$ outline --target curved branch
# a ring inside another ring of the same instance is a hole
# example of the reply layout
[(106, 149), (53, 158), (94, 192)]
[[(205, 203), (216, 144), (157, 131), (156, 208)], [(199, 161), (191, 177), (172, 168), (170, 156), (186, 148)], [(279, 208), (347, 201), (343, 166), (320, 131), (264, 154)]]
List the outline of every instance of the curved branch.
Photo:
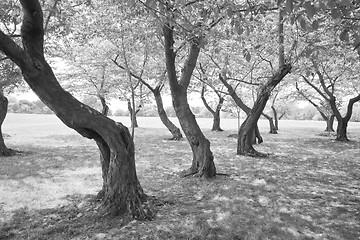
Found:
[(21, 33), (23, 40), (23, 45), (25, 50), (29, 52), (31, 56), (37, 57), (43, 59), (44, 57), (44, 45), (43, 47), (44, 39), (43, 15), (39, 1), (35, 0), (20, 0), (23, 10), (24, 16), (23, 14), (23, 19), (21, 29)]

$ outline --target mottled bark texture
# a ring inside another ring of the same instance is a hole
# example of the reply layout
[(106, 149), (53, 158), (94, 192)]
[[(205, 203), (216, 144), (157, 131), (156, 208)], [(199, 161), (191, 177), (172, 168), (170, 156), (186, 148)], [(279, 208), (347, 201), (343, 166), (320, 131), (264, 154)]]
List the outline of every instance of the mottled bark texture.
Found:
[(44, 39), (43, 20), (43, 15), (39, 1), (35, 0), (20, 0), (23, 12), (23, 20), (21, 29), (21, 33), (23, 48), (19, 46), (10, 38), (0, 31), (0, 50), (4, 53), (21, 68), (25, 80), (31, 88), (37, 95), (56, 115), (64, 124), (73, 129), (86, 138), (94, 139), (98, 145), (103, 158), (102, 166), (104, 183), (103, 185), (102, 210), (107, 214), (117, 215), (118, 214), (128, 214), (137, 219), (149, 219), (153, 217), (153, 213), (146, 203), (147, 197), (140, 185), (136, 173), (134, 155), (134, 145), (129, 132), (127, 128), (120, 123), (117, 123), (101, 114), (97, 111), (83, 104), (76, 99), (68, 92), (63, 89), (58, 82), (51, 68), (46, 61), (44, 57), (43, 43)]
[(291, 70), (291, 64), (286, 64), (278, 69), (276, 73), (270, 78), (268, 82), (263, 85), (255, 102), (253, 107), (247, 116), (247, 117), (240, 127), (238, 135), (237, 154), (242, 155), (247, 155), (257, 157), (265, 157), (266, 155), (255, 150), (252, 143), (252, 139), (256, 125), (256, 124), (264, 109), (272, 91), (280, 82)]
[(178, 79), (175, 64), (176, 58), (176, 54), (174, 51), (174, 45), (173, 28), (170, 23), (165, 23), (163, 26), (164, 42), (167, 72), (170, 86), (173, 103), (177, 118), (178, 118), (183, 131), (191, 147), (193, 154), (192, 166), (183, 176), (194, 175), (201, 177), (210, 178), (216, 176), (216, 170), (213, 155), (210, 149), (210, 141), (205, 137), (196, 121), (195, 117), (190, 108), (187, 99), (187, 91), (193, 71), (195, 67), (200, 50), (200, 46), (199, 45), (203, 40), (201, 36), (193, 39), (190, 44), (189, 53), (182, 69), (180, 79)]

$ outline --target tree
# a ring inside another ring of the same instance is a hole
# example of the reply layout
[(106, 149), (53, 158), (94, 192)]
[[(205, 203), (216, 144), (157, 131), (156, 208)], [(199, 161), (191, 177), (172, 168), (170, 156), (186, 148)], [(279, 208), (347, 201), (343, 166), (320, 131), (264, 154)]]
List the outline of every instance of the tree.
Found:
[[(206, 108), (211, 114), (213, 116), (213, 120), (212, 131), (223, 131), (220, 126), (220, 113), (222, 109), (225, 100), (225, 96), (222, 90), (224, 86), (220, 86), (219, 88), (216, 87), (220, 85), (220, 83), (216, 81), (217, 75), (217, 74), (213, 72), (212, 74), (207, 72), (206, 66), (200, 63), (199, 66), (199, 75), (200, 75), (199, 79), (202, 83), (201, 92), (201, 99), (203, 103)], [(211, 88), (211, 89), (215, 94), (217, 99), (217, 103), (214, 104), (214, 109), (211, 107), (205, 97), (206, 90), (207, 86)]]
[(39, 1), (35, 0), (19, 0), (22, 6), (23, 18), (21, 29), (22, 47), (17, 44), (8, 36), (2, 31), (0, 31), (0, 50), (20, 67), (25, 80), (31, 88), (48, 107), (69, 127), (73, 129), (83, 136), (95, 140), (103, 157), (102, 168), (104, 187), (102, 200), (104, 212), (114, 214), (127, 213), (137, 219), (148, 219), (152, 217), (152, 212), (143, 204), (148, 198), (141, 187), (136, 174), (134, 155), (134, 144), (127, 128), (122, 125), (106, 117), (95, 110), (83, 104), (77, 100), (60, 86), (51, 68), (45, 59), (44, 54), (44, 42), (43, 13)]
[[(15, 151), (6, 147), (3, 137), (2, 129), (2, 125), (4, 121), (7, 114), (8, 108), (8, 100), (5, 95), (12, 92), (20, 83), (21, 79), (20, 74), (18, 70), (15, 65), (7, 57), (0, 54), (0, 156), (13, 156), (15, 153)], [(5, 1), (0, 4), (0, 20), (4, 27), (4, 31), (12, 38), (16, 37), (17, 27), (18, 29), (20, 15), (20, 11), (13, 1)]]
[[(189, 106), (187, 98), (187, 92), (191, 79), (201, 48), (205, 43), (205, 32), (206, 24), (204, 20), (211, 11), (207, 11), (200, 3), (194, 3), (189, 5), (180, 3), (169, 4), (168, 2), (160, 2), (164, 17), (161, 19), (162, 31), (164, 38), (164, 47), (166, 62), (166, 68), (174, 107), (177, 117), (191, 147), (193, 154), (192, 167), (183, 175), (186, 176), (195, 174), (200, 177), (210, 178), (216, 176), (216, 171), (213, 154), (210, 148), (210, 142), (203, 134)], [(178, 79), (176, 67), (176, 59), (179, 54), (177, 51), (184, 47), (188, 47), (188, 52), (181, 71), (181, 75)], [(176, 50), (175, 39), (174, 35), (178, 37), (181, 33), (186, 39), (180, 45), (180, 49)], [(196, 14), (199, 9), (204, 9), (202, 18), (197, 18)], [(186, 23), (191, 25), (185, 27), (180, 24), (183, 18), (186, 18)], [(186, 38), (189, 33), (192, 39), (189, 42)]]
[(179, 128), (174, 125), (168, 117), (163, 105), (162, 97), (161, 96), (161, 92), (164, 86), (164, 85), (163, 81), (160, 81), (155, 88), (153, 87), (146, 81), (141, 77), (131, 72), (132, 76), (137, 79), (153, 93), (155, 100), (159, 117), (160, 117), (160, 119), (164, 125), (170, 132), (172, 134), (172, 138), (169, 140), (175, 140), (180, 141), (183, 137)]
[[(349, 38), (342, 35), (338, 36), (337, 30), (340, 26), (338, 19), (327, 18), (323, 20), (326, 24), (317, 30), (307, 33), (304, 37), (309, 44), (306, 48), (303, 63), (306, 69), (302, 75), (301, 73), (301, 78), (305, 84), (317, 94), (331, 109), (331, 114), (326, 117), (331, 124), (331, 115), (334, 114), (338, 123), (336, 140), (341, 141), (348, 141), (347, 134), (347, 125), (350, 120), (354, 103), (360, 100), (360, 96), (349, 82), (353, 84), (358, 81), (359, 73), (355, 69), (359, 68), (358, 54), (352, 50), (355, 50), (349, 43)], [(342, 102), (348, 101), (347, 98), (351, 98), (348, 103), (346, 112), (344, 118), (341, 114), (339, 109)]]
[[(272, 72), (272, 76), (268, 79), (266, 83), (261, 86), (256, 100), (252, 108), (247, 117), (241, 126), (238, 135), (237, 154), (241, 155), (258, 156), (263, 157), (267, 155), (257, 151), (253, 148), (252, 141), (253, 136), (255, 127), (258, 120), (262, 113), (271, 94), (274, 89), (286, 75), (290, 73), (292, 66), (291, 62), (285, 62), (284, 36), (284, 32), (283, 11), (280, 5), (278, 13), (278, 22), (277, 20), (278, 34), (277, 32), (279, 49), (278, 56), (278, 69)], [(272, 65), (269, 61), (269, 63), (272, 68)]]
[[(305, 99), (316, 108), (319, 113), (326, 123), (326, 126), (325, 131), (330, 132), (334, 132), (333, 125), (335, 116), (328, 102), (324, 99), (318, 103), (315, 102), (314, 97), (310, 96), (300, 89), (297, 82), (296, 83), (296, 88), (298, 93), (301, 97)], [(306, 80), (307, 81), (309, 80), (303, 76)]]

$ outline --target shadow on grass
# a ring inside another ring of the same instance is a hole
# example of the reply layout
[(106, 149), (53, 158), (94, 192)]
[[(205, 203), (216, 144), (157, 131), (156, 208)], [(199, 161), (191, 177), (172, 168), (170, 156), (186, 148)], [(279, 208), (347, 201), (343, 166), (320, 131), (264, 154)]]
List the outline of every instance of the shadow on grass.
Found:
[(44, 177), (48, 178), (53, 176), (53, 170), (74, 169), (81, 167), (91, 167), (99, 165), (99, 154), (96, 148), (84, 146), (82, 147), (77, 146), (75, 147), (54, 147), (54, 148), (34, 146), (21, 146), (21, 152), (14, 156), (9, 158), (3, 158), (0, 162), (0, 179), (6, 179), (19, 180), (28, 177)]
[(108, 231), (113, 228), (120, 228), (130, 222), (129, 218), (112, 217), (112, 218), (99, 215), (97, 209), (99, 204), (95, 199), (95, 195), (72, 195), (66, 197), (70, 201), (70, 205), (62, 206), (57, 208), (37, 210), (30, 210), (26, 208), (22, 208), (14, 211), (11, 220), (0, 225), (0, 240), (21, 239), (37, 240), (44, 239), (73, 239), (80, 235), (82, 239), (90, 238)]

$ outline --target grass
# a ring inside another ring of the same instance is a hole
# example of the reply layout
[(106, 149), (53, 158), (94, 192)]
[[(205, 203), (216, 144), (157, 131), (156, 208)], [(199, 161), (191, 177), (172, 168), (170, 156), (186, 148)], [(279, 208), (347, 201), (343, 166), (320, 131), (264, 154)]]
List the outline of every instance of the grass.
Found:
[[(210, 131), (211, 119), (199, 119), (200, 125), (211, 142), (218, 172), (230, 174), (227, 176), (219, 176), (212, 180), (178, 177), (178, 172), (190, 167), (192, 155), (187, 141), (173, 142), (165, 139), (171, 136), (161, 125), (157, 118), (139, 118), (140, 128), (136, 129), (136, 160), (138, 176), (146, 193), (162, 200), (164, 204), (157, 207), (157, 217), (151, 222), (132, 221), (125, 218), (103, 218), (97, 214), (97, 203), (92, 199), (101, 186), (101, 173), (96, 145), (92, 141), (82, 138), (64, 126), (54, 116), (9, 114), (4, 126), (4, 132), (11, 136), (6, 139), (9, 147), (23, 151), (19, 156), (0, 159), (0, 235), (0, 239), (242, 239), (360, 239), (360, 157), (360, 123), (349, 124), (349, 137), (352, 141), (345, 143), (335, 142), (332, 135), (322, 134), (325, 124), (321, 122), (280, 121), (279, 135), (267, 134), (268, 126), (264, 120), (259, 123), (265, 142), (255, 148), (260, 151), (270, 153), (269, 158), (257, 159), (235, 155), (236, 139), (226, 136), (236, 132), (236, 120), (224, 120), (222, 127), (226, 131), (219, 133)], [(128, 125), (128, 118), (119, 118), (123, 122)]]

